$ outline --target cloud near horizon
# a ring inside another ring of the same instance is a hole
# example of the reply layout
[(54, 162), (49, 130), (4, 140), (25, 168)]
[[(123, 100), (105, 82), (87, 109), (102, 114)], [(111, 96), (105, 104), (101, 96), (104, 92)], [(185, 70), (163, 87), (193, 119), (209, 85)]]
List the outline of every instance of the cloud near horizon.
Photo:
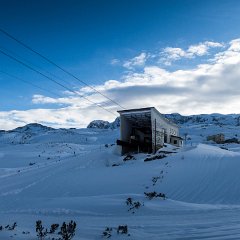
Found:
[[(126, 108), (133, 108), (155, 106), (160, 112), (165, 113), (179, 112), (186, 115), (219, 112), (224, 114), (231, 113), (239, 113), (240, 105), (239, 96), (240, 90), (240, 39), (236, 39), (225, 44), (213, 42), (206, 42), (190, 46), (185, 50), (173, 48), (166, 48), (165, 51), (168, 55), (167, 60), (175, 61), (181, 58), (187, 58), (191, 60), (192, 57), (207, 55), (208, 57), (204, 64), (200, 64), (188, 69), (178, 69), (170, 71), (166, 67), (160, 67), (158, 61), (155, 63), (148, 63), (148, 58), (152, 53), (141, 53), (136, 57), (124, 62), (126, 68), (130, 71), (123, 73), (121, 80), (109, 80), (100, 85), (93, 86), (99, 91), (111, 98)], [(73, 96), (66, 93), (64, 97), (60, 98), (53, 98), (41, 95), (34, 95), (32, 100), (34, 104), (46, 104), (46, 109), (32, 109), (24, 111), (16, 111), (0, 112), (0, 129), (11, 129), (32, 122), (37, 122), (55, 127), (85, 127), (91, 120), (100, 119), (112, 121), (116, 116), (95, 106), (77, 95)], [(86, 96), (90, 100), (98, 103), (106, 108), (110, 111), (115, 113), (119, 108), (102, 96), (94, 92), (89, 88), (85, 87), (79, 89), (79, 94)], [(209, 48), (217, 48), (220, 50), (213, 54), (209, 54)], [(48, 104), (56, 104), (56, 109), (48, 109)], [(135, 70), (136, 66), (142, 69)]]

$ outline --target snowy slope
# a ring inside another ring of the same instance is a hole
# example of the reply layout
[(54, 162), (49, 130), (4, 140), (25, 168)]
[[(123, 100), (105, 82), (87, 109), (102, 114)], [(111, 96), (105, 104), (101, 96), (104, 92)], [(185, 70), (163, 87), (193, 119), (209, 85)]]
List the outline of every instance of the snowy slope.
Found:
[[(239, 136), (240, 132), (239, 126), (230, 125), (222, 126), (210, 123), (195, 122), (182, 124), (181, 129), (182, 134), (187, 133), (188, 138), (186, 146), (181, 149), (168, 146), (160, 151), (170, 151), (165, 158), (152, 161), (144, 162), (145, 158), (154, 157), (143, 154), (135, 154), (135, 160), (123, 161), (115, 142), (119, 135), (118, 129), (51, 129), (34, 126), (32, 130), (26, 128), (0, 133), (0, 225), (6, 225), (17, 221), (18, 227), (13, 232), (5, 230), (0, 231), (0, 239), (37, 239), (34, 231), (35, 221), (39, 219), (43, 220), (46, 225), (53, 223), (73, 220), (77, 221), (78, 229), (75, 239), (103, 239), (101, 235), (106, 226), (115, 228), (119, 225), (128, 224), (130, 237), (122, 235), (118, 236), (114, 228), (111, 239), (234, 239), (240, 239), (240, 180), (239, 176), (240, 162), (240, 149), (237, 144), (224, 144), (229, 150), (221, 149), (222, 145), (215, 145), (206, 141), (206, 136), (221, 131), (228, 137)], [(143, 205), (133, 213), (129, 211), (125, 201), (129, 196)], [(143, 193), (152, 191), (166, 193), (167, 200), (159, 198), (148, 200)], [(27, 133), (29, 137), (22, 141), (22, 137)], [(23, 231), (29, 231), (29, 234), (22, 234)]]

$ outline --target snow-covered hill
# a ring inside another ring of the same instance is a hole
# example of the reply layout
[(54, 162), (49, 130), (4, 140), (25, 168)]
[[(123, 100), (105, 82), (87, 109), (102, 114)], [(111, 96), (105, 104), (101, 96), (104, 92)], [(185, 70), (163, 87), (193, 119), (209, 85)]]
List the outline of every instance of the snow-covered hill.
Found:
[[(112, 228), (111, 239), (240, 239), (240, 180), (239, 176), (240, 162), (240, 144), (224, 144), (218, 145), (206, 141), (206, 136), (221, 132), (228, 138), (240, 136), (240, 128), (237, 123), (237, 115), (221, 115), (217, 121), (211, 116), (202, 115), (202, 119), (209, 119), (204, 121), (195, 117), (183, 122), (178, 114), (173, 120), (181, 122), (181, 135), (187, 134), (187, 141), (183, 149), (179, 149), (169, 145), (159, 151), (156, 155), (134, 154), (132, 159), (125, 161), (125, 156), (121, 156), (115, 142), (119, 136), (118, 121), (115, 126), (101, 129), (97, 127), (82, 129), (54, 129), (35, 124), (30, 125), (10, 131), (0, 131), (0, 227), (17, 222), (17, 227), (12, 231), (6, 229), (0, 230), (0, 240), (19, 239), (25, 240), (36, 239), (35, 226), (36, 220), (42, 220), (44, 225), (49, 227), (52, 223), (74, 220), (78, 223), (76, 235), (73, 239), (105, 239), (102, 234), (106, 227)], [(157, 197), (150, 200), (144, 193), (154, 192), (166, 194), (167, 199)], [(116, 228), (120, 225), (127, 225), (130, 236), (123, 234), (117, 234)], [(128, 197), (135, 203), (139, 202), (139, 207), (129, 211), (131, 206), (125, 204)], [(221, 118), (222, 123), (215, 124)], [(152, 161), (143, 161), (147, 159), (152, 159)]]

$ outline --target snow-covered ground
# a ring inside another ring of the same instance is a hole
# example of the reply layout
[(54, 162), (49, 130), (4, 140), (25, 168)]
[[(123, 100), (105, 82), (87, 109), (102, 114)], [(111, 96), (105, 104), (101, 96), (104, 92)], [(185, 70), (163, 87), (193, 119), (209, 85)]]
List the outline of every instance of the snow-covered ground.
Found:
[[(0, 132), (0, 227), (17, 222), (17, 226), (12, 232), (6, 229), (0, 230), (0, 240), (11, 239), (37, 239), (35, 231), (35, 224), (37, 220), (43, 220), (43, 225), (49, 228), (50, 224), (73, 220), (77, 222), (76, 236), (72, 239), (103, 239), (102, 234), (106, 227), (112, 227), (111, 239), (240, 239), (240, 144), (230, 144), (218, 145), (205, 141), (208, 135), (222, 132), (229, 138), (240, 136), (240, 127), (232, 124), (221, 125), (209, 123), (191, 123), (182, 123), (181, 135), (187, 134), (187, 144), (181, 149), (169, 146), (159, 151), (158, 156), (166, 155), (167, 157), (150, 161), (143, 161), (147, 158), (155, 157), (145, 154), (135, 154), (133, 160), (123, 161), (124, 157), (119, 155), (119, 148), (114, 144), (119, 134), (119, 129), (62, 129), (56, 130), (36, 125), (32, 125), (9, 132)], [(143, 192), (154, 192), (166, 194), (166, 199), (159, 197), (149, 200)], [(128, 211), (130, 207), (126, 203), (127, 198), (131, 198), (133, 202), (140, 202), (140, 208)], [(127, 225), (130, 236), (123, 234), (117, 234), (116, 228), (120, 225)]]

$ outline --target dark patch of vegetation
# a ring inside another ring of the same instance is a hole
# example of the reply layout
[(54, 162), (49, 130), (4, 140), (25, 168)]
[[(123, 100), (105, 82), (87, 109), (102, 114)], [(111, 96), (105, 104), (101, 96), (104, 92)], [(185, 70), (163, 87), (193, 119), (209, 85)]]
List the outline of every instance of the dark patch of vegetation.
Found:
[(110, 238), (112, 235), (112, 228), (108, 227), (106, 227), (102, 234), (102, 236), (106, 238)]
[(13, 230), (17, 227), (17, 223), (15, 222), (14, 221), (13, 225), (8, 227), (8, 230), (12, 231)]
[[(162, 169), (159, 176), (152, 177), (152, 182), (154, 187), (159, 180), (160, 180), (160, 183), (164, 177), (163, 174), (164, 173)], [(165, 165), (169, 164), (167, 163), (169, 162), (165, 163)]]
[(51, 234), (55, 233), (59, 226), (59, 224), (52, 224), (50, 228), (49, 234), (50, 233)]
[(29, 166), (32, 166), (36, 164), (37, 163), (33, 163), (31, 162), (30, 161)]
[(131, 236), (130, 235), (128, 232), (128, 226), (126, 225), (120, 225), (116, 228), (108, 227), (106, 227), (102, 234), (102, 237), (105, 238), (111, 238), (113, 233), (113, 229), (115, 229), (118, 235), (119, 234), (127, 234), (127, 236)]
[(43, 221), (40, 220), (36, 221), (36, 231), (38, 239), (42, 240), (43, 239), (44, 239), (48, 232), (47, 233), (47, 229), (44, 228), (42, 224), (42, 222)]
[(143, 204), (142, 204), (138, 201), (133, 201), (133, 199), (129, 197), (129, 198), (126, 199), (126, 205), (129, 206), (128, 212), (129, 210), (129, 212), (131, 211), (133, 215), (135, 212), (135, 210), (140, 208)]
[(155, 191), (151, 192), (144, 192), (145, 196), (150, 200), (154, 199), (152, 198), (157, 198), (157, 197), (161, 198), (165, 200), (166, 199), (166, 195), (163, 193), (158, 193)]
[(66, 224), (64, 221), (61, 228), (61, 231), (57, 234), (61, 235), (63, 240), (70, 240), (75, 236), (76, 226), (76, 222), (75, 222), (71, 220), (69, 223), (70, 224)]
[(4, 229), (10, 231), (16, 230), (14, 229), (17, 227), (17, 223), (15, 222), (11, 225), (9, 225), (9, 224), (5, 226), (5, 227), (0, 225), (0, 231), (3, 231)]
[(117, 229), (117, 233), (120, 234), (128, 234), (128, 226), (126, 225), (119, 225)]
[[(76, 222), (72, 221), (70, 221), (67, 225), (64, 221), (63, 223), (60, 230), (57, 234), (61, 236), (57, 238), (51, 237), (52, 240), (70, 240), (75, 236), (76, 226)], [(36, 231), (38, 239), (43, 240), (49, 234), (55, 234), (58, 228), (59, 228), (59, 224), (52, 224), (49, 231), (48, 232), (47, 228), (43, 227), (42, 222), (43, 221), (39, 220), (37, 221), (36, 222)]]

